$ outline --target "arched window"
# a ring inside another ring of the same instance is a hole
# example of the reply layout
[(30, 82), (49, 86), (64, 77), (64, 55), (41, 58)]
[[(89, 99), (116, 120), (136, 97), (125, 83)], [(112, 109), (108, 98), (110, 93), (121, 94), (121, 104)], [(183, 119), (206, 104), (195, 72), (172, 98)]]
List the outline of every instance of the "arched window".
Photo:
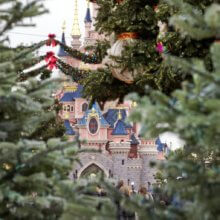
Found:
[(63, 106), (63, 111), (66, 111), (66, 105)]
[(82, 111), (85, 112), (88, 108), (88, 104), (86, 103), (85, 102), (82, 106)]
[(85, 177), (83, 178), (88, 177), (95, 176), (102, 173), (103, 174), (105, 174), (103, 170), (99, 166), (95, 164), (92, 164), (90, 165), (86, 168), (84, 169), (80, 176), (81, 177)]
[(89, 122), (89, 130), (91, 134), (95, 134), (97, 132), (98, 128), (98, 123), (96, 119), (95, 118), (91, 118)]
[(70, 105), (67, 106), (67, 111), (70, 112)]
[(75, 111), (74, 110), (74, 107), (72, 105), (71, 107), (71, 112)]

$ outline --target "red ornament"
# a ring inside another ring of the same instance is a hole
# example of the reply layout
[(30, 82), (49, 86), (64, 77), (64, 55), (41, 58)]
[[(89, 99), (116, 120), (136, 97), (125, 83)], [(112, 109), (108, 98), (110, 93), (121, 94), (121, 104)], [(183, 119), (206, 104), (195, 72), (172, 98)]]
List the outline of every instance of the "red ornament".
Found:
[(51, 71), (55, 68), (57, 68), (56, 64), (57, 60), (58, 59), (54, 56), (53, 55), (50, 59), (50, 61), (49, 61), (47, 66), (50, 71), (51, 69)]
[(56, 35), (54, 34), (49, 34), (48, 37), (49, 38), (46, 43), (47, 46), (52, 46), (53, 47), (57, 46), (57, 41), (55, 39)]
[(159, 53), (163, 53), (164, 49), (163, 44), (160, 42), (158, 42), (156, 48)]
[(124, 32), (118, 35), (118, 40), (123, 39), (138, 39), (139, 35), (138, 37), (138, 33), (134, 32)]

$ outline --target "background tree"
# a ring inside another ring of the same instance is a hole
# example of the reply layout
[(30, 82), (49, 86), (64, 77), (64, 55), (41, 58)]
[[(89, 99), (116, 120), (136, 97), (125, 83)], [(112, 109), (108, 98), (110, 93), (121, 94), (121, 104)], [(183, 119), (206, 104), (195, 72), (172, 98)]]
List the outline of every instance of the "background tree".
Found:
[[(167, 179), (165, 190), (171, 197), (173, 202), (165, 210), (159, 209), (159, 217), (166, 219), (218, 219), (220, 212), (219, 205), (220, 179), (220, 175), (218, 171), (220, 167), (219, 154), (220, 129), (219, 124), (220, 118), (219, 105), (220, 101), (219, 86), (219, 76), (220, 68), (219, 64), (220, 50), (220, 45), (218, 40), (219, 34), (220, 4), (213, 4), (204, 10), (204, 15), (198, 12), (197, 8), (190, 4), (173, 0), (169, 3), (179, 6), (180, 12), (171, 18), (171, 23), (184, 34), (196, 39), (201, 39), (204, 41), (211, 38), (216, 38), (215, 42), (211, 46), (210, 53), (213, 66), (210, 72), (205, 63), (205, 58), (188, 60), (177, 57), (166, 56), (167, 63), (182, 71), (191, 73), (193, 77), (193, 82), (184, 82), (182, 90), (177, 90), (169, 97), (158, 91), (151, 91), (149, 97), (136, 97), (134, 98), (139, 104), (136, 110), (131, 116), (133, 120), (140, 122), (144, 125), (143, 131), (146, 135), (155, 136), (166, 131), (171, 131), (177, 134), (185, 141), (185, 148), (178, 150), (170, 155), (167, 162), (161, 165), (164, 177)], [(142, 114), (144, 108), (146, 114)]]
[[(26, 26), (30, 25), (22, 22), (28, 18), (37, 16), (47, 12), (39, 0), (29, 2), (25, 4), (23, 1), (11, 0), (2, 0), (0, 3), (0, 9), (1, 13), (0, 20), (0, 108), (0, 219), (46, 219), (50, 220), (55, 219), (59, 219), (62, 215), (68, 203), (67, 198), (70, 198), (62, 192), (69, 188), (73, 190), (73, 181), (69, 179), (69, 172), (71, 171), (78, 147), (72, 142), (64, 142), (59, 139), (51, 138), (62, 134), (49, 133), (47, 124), (56, 117), (56, 113), (53, 107), (54, 103), (54, 99), (51, 95), (53, 90), (57, 87), (57, 82), (51, 79), (39, 80), (34, 76), (39, 76), (43, 73), (49, 73), (44, 66), (33, 70), (24, 71), (45, 58), (44, 57), (36, 58), (32, 53), (46, 43), (45, 41), (29, 46), (19, 46), (14, 48), (8, 47), (7, 31), (16, 26)], [(85, 213), (85, 207), (80, 205), (80, 198), (71, 204), (76, 207)], [(95, 206), (88, 207), (88, 211), (91, 209), (96, 210)]]

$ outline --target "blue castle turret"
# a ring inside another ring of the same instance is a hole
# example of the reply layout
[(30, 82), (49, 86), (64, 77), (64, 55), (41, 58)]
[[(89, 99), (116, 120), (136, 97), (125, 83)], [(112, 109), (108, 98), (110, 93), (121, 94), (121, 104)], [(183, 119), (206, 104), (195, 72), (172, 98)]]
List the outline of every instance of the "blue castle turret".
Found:
[[(67, 54), (62, 46), (60, 46), (59, 50), (57, 55), (60, 57), (64, 57), (68, 55)], [(62, 44), (66, 45), (65, 34), (65, 23), (64, 23), (62, 28), (63, 30), (61, 41)]]
[(90, 10), (89, 6), (88, 6), (86, 11), (86, 15), (84, 21), (86, 23), (91, 23), (92, 22)]

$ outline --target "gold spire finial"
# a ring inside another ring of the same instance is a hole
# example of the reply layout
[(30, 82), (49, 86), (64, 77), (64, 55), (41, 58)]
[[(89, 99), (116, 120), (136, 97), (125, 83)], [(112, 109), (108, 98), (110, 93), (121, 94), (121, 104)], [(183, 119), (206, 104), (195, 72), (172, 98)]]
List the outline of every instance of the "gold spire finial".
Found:
[(90, 8), (90, 2), (91, 1), (87, 0), (87, 8)]
[(96, 112), (94, 106), (92, 109), (92, 113), (95, 113)]
[(64, 33), (66, 29), (66, 21), (64, 20), (62, 25), (62, 29)]
[(118, 115), (118, 120), (121, 120), (122, 118), (121, 110), (119, 108)]
[(79, 23), (78, 14), (78, 0), (74, 0), (74, 17), (72, 31), (72, 35), (74, 36), (78, 36), (82, 35), (80, 33)]
[(98, 113), (96, 111), (94, 107), (90, 110), (92, 111), (87, 115), (91, 118), (92, 117), (98, 117)]

